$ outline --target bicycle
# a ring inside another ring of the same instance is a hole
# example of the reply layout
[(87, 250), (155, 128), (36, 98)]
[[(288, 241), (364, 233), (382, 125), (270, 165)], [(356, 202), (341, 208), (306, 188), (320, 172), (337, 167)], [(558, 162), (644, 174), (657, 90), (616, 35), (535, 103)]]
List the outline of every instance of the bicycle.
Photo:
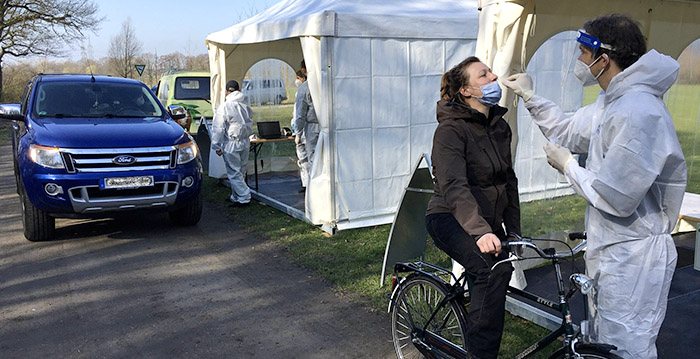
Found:
[[(471, 357), (466, 350), (465, 340), (470, 292), (464, 287), (470, 288), (473, 275), (465, 271), (458, 279), (450, 270), (422, 261), (407, 263), (397, 263), (394, 268), (394, 275), (392, 293), (388, 309), (391, 314), (393, 340), (398, 359), (422, 358), (445, 358), (466, 359)], [(517, 241), (503, 242), (503, 248), (511, 248), (509, 258), (496, 263), (492, 269), (501, 264), (524, 259), (521, 248), (532, 248), (539, 257), (552, 261), (556, 275), (559, 303), (554, 303), (538, 295), (509, 286), (507, 290), (509, 294), (535, 301), (559, 312), (562, 320), (560, 327), (539, 340), (517, 355), (516, 359), (527, 358), (563, 336), (562, 346), (551, 355), (549, 359), (572, 358), (582, 358), (619, 359), (620, 357), (610, 351), (617, 349), (614, 345), (588, 342), (587, 334), (578, 329), (586, 329), (586, 323), (582, 321), (582, 327), (575, 326), (571, 317), (569, 299), (577, 292), (587, 295), (594, 287), (593, 281), (583, 274), (575, 273), (570, 276), (571, 285), (568, 290), (564, 288), (560, 267), (560, 260), (568, 257), (572, 257), (586, 246), (585, 233), (573, 233), (569, 235), (572, 240), (583, 239), (582, 243), (566, 252), (558, 252), (553, 248), (542, 249), (534, 243), (537, 239), (512, 235)], [(451, 278), (454, 284), (447, 283), (442, 277)]]

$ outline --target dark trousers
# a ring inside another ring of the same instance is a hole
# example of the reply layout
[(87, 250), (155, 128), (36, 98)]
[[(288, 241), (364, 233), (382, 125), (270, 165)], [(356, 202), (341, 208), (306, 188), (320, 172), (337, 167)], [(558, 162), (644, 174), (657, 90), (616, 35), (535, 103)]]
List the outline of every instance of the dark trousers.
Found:
[[(436, 246), (460, 264), (470, 273), (475, 275), (471, 290), (471, 302), (468, 317), (468, 323), (466, 343), (468, 351), (477, 357), (486, 359), (497, 358), (504, 326), (505, 304), (506, 291), (512, 272), (512, 265), (503, 263), (491, 271), (491, 267), (497, 261), (508, 257), (503, 251), (498, 257), (493, 255), (481, 253), (473, 237), (466, 233), (451, 213), (441, 213), (428, 215), (426, 219), (426, 227)], [(505, 234), (502, 230), (494, 233), (501, 239), (505, 239)]]

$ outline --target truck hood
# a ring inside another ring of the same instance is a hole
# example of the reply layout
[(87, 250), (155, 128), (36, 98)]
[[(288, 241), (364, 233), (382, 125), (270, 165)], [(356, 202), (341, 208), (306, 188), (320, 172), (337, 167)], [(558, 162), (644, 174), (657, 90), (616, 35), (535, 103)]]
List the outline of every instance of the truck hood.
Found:
[(112, 148), (168, 146), (186, 142), (184, 130), (173, 120), (154, 117), (148, 118), (45, 118), (31, 121), (29, 130), (33, 137), (33, 142), (40, 145), (70, 148)]

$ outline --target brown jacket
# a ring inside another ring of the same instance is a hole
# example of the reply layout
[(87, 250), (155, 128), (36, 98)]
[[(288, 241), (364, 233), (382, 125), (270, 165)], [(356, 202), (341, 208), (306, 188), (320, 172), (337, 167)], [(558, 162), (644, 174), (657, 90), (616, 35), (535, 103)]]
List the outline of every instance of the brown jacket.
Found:
[(435, 192), (428, 205), (427, 214), (444, 213), (452, 213), (465, 231), (476, 239), (485, 234), (501, 232), (500, 228), (504, 223), (506, 233), (514, 232), (520, 234), (520, 213), (517, 180), (512, 165), (510, 145), (512, 136), (511, 128), (502, 117), (507, 110), (503, 107), (495, 106), (491, 108), (488, 118), (481, 113), (467, 106), (442, 100), (437, 103), (437, 119), (439, 123), (434, 135), (431, 159), (435, 181)]

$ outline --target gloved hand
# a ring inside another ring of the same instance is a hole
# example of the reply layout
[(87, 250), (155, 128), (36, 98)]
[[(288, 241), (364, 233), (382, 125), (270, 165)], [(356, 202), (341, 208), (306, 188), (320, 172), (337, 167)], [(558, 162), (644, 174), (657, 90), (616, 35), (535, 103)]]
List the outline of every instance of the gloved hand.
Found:
[(570, 162), (574, 162), (575, 160), (572, 155), (568, 148), (562, 147), (558, 144), (548, 142), (544, 147), (547, 157), (548, 162), (552, 167), (556, 168), (562, 175), (565, 171), (566, 167)]
[(528, 74), (524, 73), (520, 73), (518, 74), (514, 74), (502, 80), (502, 84), (507, 87), (513, 90), (515, 94), (523, 98), (526, 103), (534, 94), (532, 78)]

